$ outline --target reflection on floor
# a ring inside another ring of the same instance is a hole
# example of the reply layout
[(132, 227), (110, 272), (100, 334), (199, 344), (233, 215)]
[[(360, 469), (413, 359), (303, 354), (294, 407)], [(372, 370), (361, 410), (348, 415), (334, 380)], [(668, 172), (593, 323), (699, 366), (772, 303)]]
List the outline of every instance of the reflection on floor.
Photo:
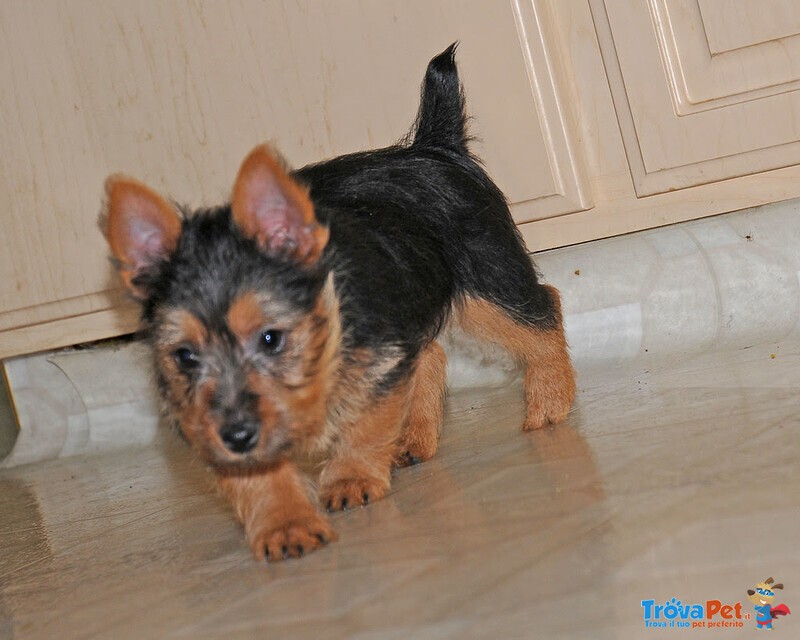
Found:
[[(341, 542), (301, 560), (268, 567), (254, 563), (225, 505), (206, 489), (206, 472), (176, 440), (121, 454), (65, 459), (0, 473), (0, 637), (139, 638), (263, 637), (276, 638), (673, 638), (680, 629), (645, 629), (642, 600), (741, 603), (743, 615), (754, 612), (745, 591), (771, 575), (787, 587), (777, 596), (796, 612), (775, 622), (778, 637), (797, 637), (800, 626), (800, 437), (800, 342), (786, 342), (666, 362), (639, 360), (614, 370), (580, 372), (578, 405), (567, 424), (527, 436), (517, 431), (523, 414), (519, 387), (453, 393), (441, 449), (434, 461), (397, 473), (392, 494), (385, 500), (333, 518)], [(743, 627), (715, 629), (710, 636), (753, 637), (754, 619), (742, 619)]]

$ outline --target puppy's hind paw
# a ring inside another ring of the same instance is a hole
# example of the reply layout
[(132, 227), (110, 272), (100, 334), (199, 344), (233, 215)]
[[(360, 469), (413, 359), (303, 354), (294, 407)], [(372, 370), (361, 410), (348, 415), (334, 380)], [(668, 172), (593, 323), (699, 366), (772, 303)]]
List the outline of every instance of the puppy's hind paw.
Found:
[(522, 431), (530, 431), (540, 429), (545, 427), (563, 422), (567, 417), (571, 408), (568, 406), (549, 411), (538, 409), (529, 411), (523, 424)]

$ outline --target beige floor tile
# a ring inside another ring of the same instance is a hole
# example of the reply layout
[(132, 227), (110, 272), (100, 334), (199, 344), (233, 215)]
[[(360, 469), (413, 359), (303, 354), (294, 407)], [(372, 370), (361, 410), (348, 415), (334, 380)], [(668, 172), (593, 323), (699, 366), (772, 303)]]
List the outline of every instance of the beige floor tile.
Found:
[(341, 542), (301, 560), (270, 566), (255, 564), (225, 504), (208, 491), (206, 473), (177, 439), (123, 453), (65, 459), (0, 472), (0, 637), (39, 638), (248, 638), (566, 638), (753, 637), (754, 621), (737, 628), (693, 632), (645, 630), (641, 600), (742, 603), (745, 614), (753, 612), (744, 592), (770, 575), (787, 586), (778, 596), (797, 612), (776, 622), (775, 637), (800, 638), (800, 402), (800, 343), (785, 343), (668, 361), (640, 360), (617, 368), (580, 372), (578, 404), (567, 424), (527, 436), (519, 433), (523, 412), (520, 388), (457, 391), (452, 395), (441, 449), (434, 461), (397, 473), (392, 493), (384, 501), (333, 518)]

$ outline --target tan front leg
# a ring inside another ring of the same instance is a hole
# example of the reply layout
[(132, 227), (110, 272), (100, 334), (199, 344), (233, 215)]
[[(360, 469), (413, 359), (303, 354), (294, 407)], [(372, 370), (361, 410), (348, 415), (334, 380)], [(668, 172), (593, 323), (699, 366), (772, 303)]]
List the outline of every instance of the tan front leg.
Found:
[(420, 354), (417, 360), (411, 382), (411, 395), (408, 415), (401, 438), (396, 464), (400, 466), (412, 465), (430, 459), (437, 451), (443, 419), (446, 377), (446, 354), (438, 343), (432, 341)]
[(371, 402), (355, 420), (342, 428), (330, 459), (320, 475), (320, 504), (330, 511), (341, 510), (366, 504), (384, 496), (390, 487), (391, 469), (396, 454), (402, 426), (408, 412), (410, 384), (404, 381), (386, 395)]
[(284, 461), (268, 471), (244, 472), (229, 470), (217, 470), (216, 478), (219, 489), (231, 502), (238, 518), (244, 526), (246, 537), (257, 560), (279, 561), (291, 557), (299, 557), (337, 539), (337, 535), (310, 499), (310, 492), (303, 477), (292, 463)]

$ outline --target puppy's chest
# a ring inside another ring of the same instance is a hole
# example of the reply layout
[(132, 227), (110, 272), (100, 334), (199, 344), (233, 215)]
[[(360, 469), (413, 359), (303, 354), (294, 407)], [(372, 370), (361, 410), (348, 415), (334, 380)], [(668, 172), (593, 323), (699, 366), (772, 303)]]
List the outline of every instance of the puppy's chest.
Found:
[(395, 346), (384, 346), (376, 349), (360, 347), (344, 355), (336, 372), (328, 398), (324, 427), (316, 447), (324, 449), (329, 447), (343, 431), (358, 423), (369, 410), (378, 405), (386, 394), (391, 392), (392, 386), (398, 383), (394, 379), (405, 357), (404, 350)]

